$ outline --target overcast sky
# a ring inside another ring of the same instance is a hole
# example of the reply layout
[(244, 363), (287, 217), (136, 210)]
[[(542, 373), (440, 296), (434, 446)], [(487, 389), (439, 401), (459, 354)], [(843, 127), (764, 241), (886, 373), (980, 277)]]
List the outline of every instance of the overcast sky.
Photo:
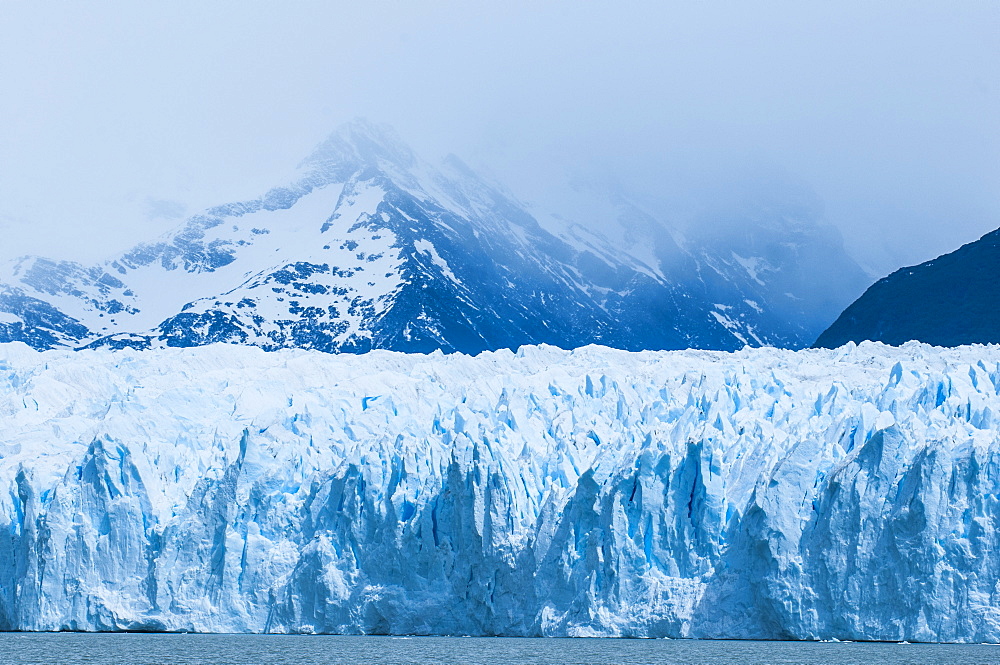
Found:
[(490, 2), (310, 2), (33, 3), (0, 1), (0, 259), (29, 251), (93, 260), (171, 228), (184, 216), (210, 205), (258, 195), (284, 178), (309, 149), (340, 123), (358, 115), (393, 125), (416, 150), (433, 159), (450, 152), (499, 179), (527, 201), (557, 204), (554, 193), (569, 169), (596, 178), (616, 178), (678, 224), (695, 207), (759, 173), (781, 173), (815, 192), (858, 256), (879, 270), (931, 258), (1000, 225), (1000, 2)]

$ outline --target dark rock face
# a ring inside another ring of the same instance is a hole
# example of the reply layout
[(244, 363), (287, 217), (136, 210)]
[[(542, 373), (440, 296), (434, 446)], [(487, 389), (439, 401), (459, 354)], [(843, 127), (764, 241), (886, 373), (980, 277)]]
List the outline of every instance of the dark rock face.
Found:
[(795, 210), (781, 209), (743, 226), (742, 234), (676, 240), (666, 228), (628, 203), (619, 204), (617, 223), (651, 248), (644, 259), (592, 233), (544, 227), (522, 205), (451, 157), (439, 170), (420, 162), (390, 130), (358, 121), (341, 128), (301, 164), (298, 179), (255, 200), (221, 205), (191, 218), (171, 236), (139, 246), (103, 264), (90, 267), (38, 258), (21, 259), (0, 280), (10, 283), (0, 295), (0, 341), (22, 340), (37, 348), (70, 347), (148, 348), (226, 343), (255, 345), (269, 350), (292, 347), (334, 352), (362, 352), (374, 349), (471, 353), (541, 343), (571, 348), (594, 343), (629, 350), (695, 348), (732, 350), (748, 345), (805, 346), (847, 301), (864, 277), (827, 228)]
[(896, 345), (915, 340), (939, 346), (954, 346), (978, 343), (1000, 343), (1000, 229), (962, 247), (955, 251), (914, 267), (903, 268), (876, 282), (835, 321), (815, 342), (818, 347), (835, 348), (849, 341), (871, 340)]
[(51, 348), (73, 342), (85, 336), (88, 332), (87, 328), (78, 321), (64, 314), (46, 302), (26, 295), (22, 290), (0, 285), (0, 313), (9, 315), (0, 319), (0, 342), (10, 342), (19, 341), (40, 349)]

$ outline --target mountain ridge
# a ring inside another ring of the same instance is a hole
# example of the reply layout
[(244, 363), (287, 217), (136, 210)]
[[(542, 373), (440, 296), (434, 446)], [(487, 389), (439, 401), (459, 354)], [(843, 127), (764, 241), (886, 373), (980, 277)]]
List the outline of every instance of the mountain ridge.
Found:
[(996, 306), (1000, 298), (1000, 234), (1000, 228), (953, 251), (921, 264), (902, 268), (876, 282), (848, 307), (834, 323), (817, 338), (816, 347), (835, 347), (850, 341), (859, 342), (867, 339), (897, 346), (913, 340), (939, 346), (1000, 343), (1000, 313)]
[[(295, 178), (255, 199), (216, 206), (188, 219), (176, 230), (94, 266), (34, 257), (14, 261), (2, 275), (0, 341), (25, 341), (39, 348), (189, 346), (216, 342), (357, 352), (378, 348), (424, 352), (437, 349), (470, 353), (542, 342), (570, 348), (594, 342), (631, 350), (698, 347), (728, 349), (751, 345), (805, 346), (811, 338), (810, 301), (801, 292), (817, 289), (794, 263), (816, 241), (848, 277), (840, 283), (859, 282), (860, 270), (820, 231), (802, 232), (789, 252), (767, 256), (783, 240), (760, 235), (765, 246), (703, 243), (695, 250), (679, 246), (668, 229), (625, 200), (615, 201), (606, 226), (632, 225), (650, 251), (622, 252), (600, 234), (566, 221), (561, 229), (544, 226), (510, 194), (484, 181), (453, 155), (437, 168), (424, 162), (389, 128), (357, 119), (337, 130), (300, 162)], [(791, 276), (791, 287), (774, 277)], [(764, 253), (743, 257), (735, 251)]]

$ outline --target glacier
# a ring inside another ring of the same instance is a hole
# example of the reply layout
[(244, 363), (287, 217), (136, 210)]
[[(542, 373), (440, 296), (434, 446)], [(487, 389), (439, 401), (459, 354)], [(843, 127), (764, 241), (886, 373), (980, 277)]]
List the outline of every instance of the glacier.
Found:
[(471, 356), (377, 351), (354, 356), (227, 345), (152, 350), (34, 350), (21, 343), (0, 344), (0, 629), (766, 638), (1000, 642), (1000, 443), (1000, 346), (936, 348), (914, 343), (895, 348), (867, 342), (838, 349), (630, 352), (592, 346), (569, 351), (543, 345)]

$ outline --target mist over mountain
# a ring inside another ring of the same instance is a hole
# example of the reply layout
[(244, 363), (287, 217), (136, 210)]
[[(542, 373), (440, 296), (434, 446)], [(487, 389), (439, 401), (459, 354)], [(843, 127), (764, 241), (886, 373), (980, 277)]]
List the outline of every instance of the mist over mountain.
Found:
[(508, 186), (520, 199), (539, 204), (560, 182), (566, 168), (617, 180), (656, 218), (682, 228), (698, 217), (681, 212), (738, 189), (742, 173), (777, 167), (810, 184), (825, 204), (824, 218), (842, 232), (850, 255), (875, 277), (937, 256), (994, 229), (1000, 210), (995, 184), (1000, 180), (1000, 39), (1000, 6), (995, 3), (807, 3), (779, 0), (761, 6), (702, 3), (527, 3), (302, 3), (241, 6), (179, 0), (157, 5), (9, 3), (0, 22), (0, 155), (0, 261), (29, 253), (92, 264), (165, 232), (188, 216), (222, 202), (251, 200), (272, 187), (332, 128), (358, 114), (390, 123), (432, 162), (451, 152)]
[(192, 217), (174, 231), (95, 266), (26, 256), (4, 268), (0, 290), (0, 341), (23, 341), (37, 348), (195, 346), (214, 342), (355, 352), (377, 348), (427, 352), (437, 349), (471, 353), (543, 342), (568, 348), (595, 343), (631, 350), (688, 348), (735, 349), (747, 345), (806, 346), (862, 288), (867, 278), (844, 251), (838, 234), (807, 206), (775, 203), (751, 208), (746, 216), (683, 233), (663, 223), (620, 193), (603, 199), (600, 232), (560, 215), (535, 216), (501, 186), (484, 181), (454, 156), (435, 167), (422, 160), (389, 128), (358, 119), (338, 129), (300, 164), (296, 178), (256, 199), (217, 206)]

